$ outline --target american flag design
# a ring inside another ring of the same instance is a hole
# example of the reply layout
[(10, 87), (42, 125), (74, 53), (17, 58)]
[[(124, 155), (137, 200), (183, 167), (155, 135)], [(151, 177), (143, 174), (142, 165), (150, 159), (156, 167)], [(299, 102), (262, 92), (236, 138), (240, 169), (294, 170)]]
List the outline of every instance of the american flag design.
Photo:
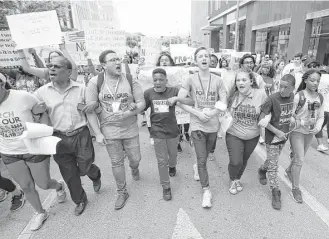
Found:
[(84, 31), (75, 31), (77, 32), (72, 32), (66, 33), (66, 38), (68, 39), (65, 39), (71, 42), (78, 42), (85, 41), (84, 35), (85, 37)]

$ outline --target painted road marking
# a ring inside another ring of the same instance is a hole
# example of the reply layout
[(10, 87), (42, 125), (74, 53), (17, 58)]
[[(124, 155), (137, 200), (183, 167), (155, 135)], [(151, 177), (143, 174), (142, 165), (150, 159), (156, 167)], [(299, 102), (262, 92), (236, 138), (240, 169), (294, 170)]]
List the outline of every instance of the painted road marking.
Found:
[[(316, 213), (325, 224), (329, 227), (329, 210), (307, 191), (304, 187), (300, 186), (300, 190), (302, 191), (303, 197), (304, 202)], [(292, 188), (290, 181), (284, 176), (285, 171), (283, 167), (279, 165), (278, 171), (278, 175), (283, 182), (290, 188)], [(266, 159), (266, 151), (259, 146), (258, 144), (255, 150), (255, 152), (264, 162)]]
[(195, 227), (191, 221), (189, 217), (185, 211), (181, 208), (180, 208), (178, 212), (177, 217), (176, 225), (173, 232), (172, 239), (203, 239), (201, 235)]

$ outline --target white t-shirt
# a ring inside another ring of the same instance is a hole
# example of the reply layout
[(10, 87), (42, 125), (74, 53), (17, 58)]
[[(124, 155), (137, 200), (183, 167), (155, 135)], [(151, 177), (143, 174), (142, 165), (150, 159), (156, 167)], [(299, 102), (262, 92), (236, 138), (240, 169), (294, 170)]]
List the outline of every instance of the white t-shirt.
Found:
[(29, 93), (24, 91), (14, 90), (10, 90), (10, 93), (8, 97), (0, 106), (0, 153), (14, 155), (27, 154), (28, 151), (23, 141), (20, 137), (25, 129), (25, 122), (33, 122), (33, 116), (31, 111), (33, 106), (38, 103), (38, 99), (33, 95)]

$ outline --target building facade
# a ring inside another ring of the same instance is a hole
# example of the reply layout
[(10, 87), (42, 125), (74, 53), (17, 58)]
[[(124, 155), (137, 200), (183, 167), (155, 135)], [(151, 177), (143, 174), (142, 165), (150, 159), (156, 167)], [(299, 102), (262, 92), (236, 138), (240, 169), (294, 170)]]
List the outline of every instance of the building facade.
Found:
[[(207, 23), (201, 27), (198, 34), (202, 36), (205, 32), (209, 33), (209, 45), (217, 51), (221, 48), (228, 49), (234, 49), (236, 20), (238, 17), (239, 25), (239, 38), (238, 51), (253, 52), (272, 55), (277, 54), (289, 60), (297, 53), (301, 52), (306, 55), (316, 58), (320, 63), (329, 65), (329, 1), (255, 1), (251, 0), (229, 1), (207, 0), (208, 8)], [(237, 16), (237, 2), (239, 2), (239, 16)]]

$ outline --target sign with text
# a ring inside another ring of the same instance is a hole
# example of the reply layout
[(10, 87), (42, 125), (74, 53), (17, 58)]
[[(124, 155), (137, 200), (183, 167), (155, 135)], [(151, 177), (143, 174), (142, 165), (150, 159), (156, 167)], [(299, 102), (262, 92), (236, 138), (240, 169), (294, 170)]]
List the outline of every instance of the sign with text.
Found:
[(196, 49), (196, 48), (189, 47), (187, 44), (171, 44), (170, 46), (170, 50), (171, 56), (172, 56), (175, 63), (175, 64), (179, 64), (193, 61), (193, 56)]
[(124, 57), (126, 50), (126, 36), (124, 31), (118, 30), (114, 30), (110, 22), (104, 21), (90, 21), (84, 20), (83, 23), (85, 35), (86, 45), (86, 50), (90, 53), (92, 58), (95, 63), (98, 63), (98, 58), (101, 53), (105, 50), (112, 50), (116, 52), (119, 57)]
[(145, 63), (148, 64), (155, 65), (158, 57), (161, 50), (162, 40), (157, 38), (151, 37), (143, 37), (141, 41), (141, 55), (145, 57)]
[[(12, 42), (11, 34), (9, 30), (0, 30), (0, 67), (9, 68), (16, 68), (20, 66), (21, 66), (21, 61), (18, 52), (15, 50), (13, 40)], [(25, 51), (25, 54), (30, 64), (31, 65), (35, 66), (34, 60), (33, 59), (31, 55)]]
[(54, 10), (52, 11), (39, 12), (31, 13), (27, 13), (7, 16), (8, 23), (11, 33), (12, 37), (16, 44), (16, 49), (23, 49), (56, 44), (60, 44), (62, 35), (56, 11)]
[(76, 31), (74, 32), (65, 32), (64, 35), (65, 42), (65, 46), (67, 50), (70, 55), (74, 60), (77, 65), (87, 65), (87, 60), (84, 54), (85, 49), (86, 51), (85, 35), (83, 31)]

